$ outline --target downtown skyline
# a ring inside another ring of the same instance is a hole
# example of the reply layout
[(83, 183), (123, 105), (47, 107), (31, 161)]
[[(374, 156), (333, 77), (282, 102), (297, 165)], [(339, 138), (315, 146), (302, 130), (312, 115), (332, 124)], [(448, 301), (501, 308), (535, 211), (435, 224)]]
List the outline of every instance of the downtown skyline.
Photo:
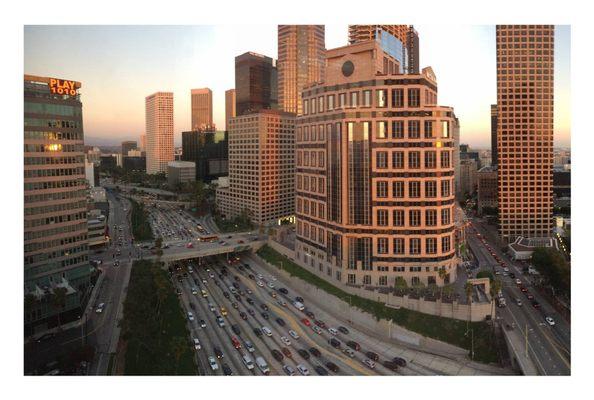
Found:
[[(277, 59), (277, 25), (250, 25), (247, 33), (244, 25), (201, 25), (197, 26), (25, 26), (25, 72), (74, 79), (85, 83), (85, 132), (88, 144), (116, 145), (125, 140), (137, 140), (144, 131), (144, 97), (158, 91), (170, 91), (174, 93), (174, 145), (181, 146), (181, 132), (189, 130), (191, 123), (191, 89), (207, 87), (213, 91), (213, 115), (216, 126), (221, 130), (225, 128), (225, 91), (234, 88), (234, 57), (247, 51), (253, 51)], [(495, 25), (451, 25), (445, 33), (442, 25), (414, 25), (420, 36), (421, 68), (431, 65), (440, 83), (439, 102), (454, 106), (461, 123), (461, 141), (477, 148), (490, 148), (490, 105), (496, 103)], [(555, 60), (555, 147), (570, 147), (570, 26), (557, 26)], [(326, 24), (326, 49), (347, 45), (348, 40), (348, 25)], [(55, 57), (51, 55), (57, 49), (64, 57)]]

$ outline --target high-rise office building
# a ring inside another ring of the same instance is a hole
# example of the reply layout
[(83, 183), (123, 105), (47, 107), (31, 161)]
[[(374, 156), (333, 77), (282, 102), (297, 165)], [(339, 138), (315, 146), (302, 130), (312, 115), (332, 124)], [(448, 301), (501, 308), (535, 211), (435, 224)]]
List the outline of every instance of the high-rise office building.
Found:
[(311, 83), (323, 81), (325, 62), (325, 25), (278, 25), (278, 101), (280, 110), (301, 114), (301, 92), (304, 86)]
[(167, 171), (167, 162), (174, 161), (173, 136), (173, 93), (169, 92), (157, 92), (145, 98), (146, 135), (147, 139), (146, 158), (146, 169), (148, 174), (153, 174)]
[(497, 174), (496, 167), (491, 166), (487, 166), (480, 169), (477, 173), (477, 203), (478, 213), (482, 214), (485, 207), (493, 208), (497, 207), (498, 194), (497, 193)]
[[(442, 284), (455, 280), (458, 261), (455, 249), (453, 136), (456, 120), (453, 108), (437, 105), (437, 83), (433, 70), (427, 66), (419, 76), (389, 73), (388, 61), (395, 62), (375, 40), (326, 51), (326, 82), (305, 88), (303, 92), (303, 114), (297, 118), (296, 139), (296, 261), (306, 269), (335, 284), (394, 288), (396, 278), (401, 277), (411, 284)], [(446, 271), (446, 279), (438, 277), (441, 267)]]
[(141, 136), (140, 134), (140, 149), (142, 152), (146, 152), (146, 134), (142, 134)]
[(551, 233), (553, 204), (552, 194), (553, 152), (554, 66), (554, 25), (496, 25), (497, 72), (497, 135), (500, 235), (505, 242), (514, 242), (518, 236), (533, 238), (549, 237)]
[[(58, 313), (62, 314), (62, 321), (75, 319), (89, 294), (91, 269), (88, 258), (87, 203), (82, 105), (78, 91), (82, 83), (70, 80), (24, 75), (24, 288), (25, 295), (34, 295), (36, 302), (25, 311), (26, 332), (33, 333), (36, 326), (53, 327), (57, 325), (55, 317)], [(58, 287), (66, 290), (66, 301), (63, 307), (58, 308), (48, 299)]]
[(295, 169), (294, 159), (295, 149), (295, 114), (273, 110), (261, 110), (256, 113), (238, 116), (230, 120), (229, 139), (229, 187), (217, 189), (216, 198), (218, 210), (225, 218), (232, 218), (247, 210), (253, 224), (262, 225), (277, 223), (282, 219), (293, 219), (295, 191), (294, 183)]
[(203, 88), (199, 89), (191, 89), (191, 124), (192, 130), (202, 129), (213, 126), (213, 116), (212, 95), (212, 91), (208, 88)]
[(194, 180), (201, 181), (211, 181), (217, 178), (228, 174), (228, 131), (216, 131), (213, 129), (205, 129), (203, 130), (182, 132), (182, 160), (194, 162), (196, 175)]
[(136, 150), (137, 148), (137, 142), (135, 141), (123, 141), (121, 144), (121, 152), (122, 156), (127, 156), (129, 151), (132, 150)]
[(419, 74), (420, 57), (419, 52), (419, 37), (417, 32), (412, 26), (406, 25), (349, 25), (349, 44), (353, 44), (371, 40), (375, 40), (379, 42), (383, 50), (393, 56), (399, 61), (401, 68), (400, 73)]
[(493, 104), (491, 107), (491, 166), (497, 166), (497, 159), (498, 155), (497, 148), (497, 119), (498, 121), (497, 105)]
[(235, 89), (230, 89), (225, 92), (225, 130), (228, 131), (229, 127), (229, 119), (236, 116), (236, 93)]
[(269, 57), (252, 52), (247, 52), (235, 58), (235, 80), (236, 102), (236, 115), (238, 116), (253, 113), (263, 109), (277, 109), (277, 69), (275, 60)]

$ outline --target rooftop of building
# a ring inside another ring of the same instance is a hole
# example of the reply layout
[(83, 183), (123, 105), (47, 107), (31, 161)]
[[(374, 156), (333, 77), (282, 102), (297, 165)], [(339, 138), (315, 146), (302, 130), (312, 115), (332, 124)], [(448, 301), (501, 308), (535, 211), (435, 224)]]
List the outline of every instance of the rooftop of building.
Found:
[(528, 238), (520, 236), (514, 242), (509, 245), (513, 250), (518, 251), (532, 251), (536, 248), (541, 247), (551, 247), (558, 248), (557, 240), (553, 238)]
[(484, 173), (497, 172), (497, 166), (487, 165), (489, 166), (485, 166), (478, 170), (479, 173)]
[(195, 168), (195, 162), (187, 161), (172, 161), (167, 163), (168, 167), (177, 168)]

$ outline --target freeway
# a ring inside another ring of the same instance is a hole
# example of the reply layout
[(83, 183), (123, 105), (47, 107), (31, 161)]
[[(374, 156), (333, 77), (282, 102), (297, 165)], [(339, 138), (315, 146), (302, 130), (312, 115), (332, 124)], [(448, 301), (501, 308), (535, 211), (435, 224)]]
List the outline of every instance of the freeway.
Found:
[[(489, 269), (502, 276), (503, 293), (507, 300), (507, 307), (497, 309), (498, 313), (506, 325), (519, 330), (523, 337), (527, 337), (528, 347), (528, 354), (535, 363), (541, 374), (548, 375), (569, 375), (571, 371), (570, 360), (570, 326), (533, 288), (527, 275), (494, 245), (489, 245), (485, 229), (476, 220), (473, 224), (474, 230), (469, 230), (467, 237), (468, 243), (476, 257), (481, 269)], [(495, 256), (502, 260), (516, 278), (509, 277), (500, 267)], [(539, 309), (533, 307), (528, 297), (530, 294), (540, 304)], [(555, 326), (549, 326), (545, 320), (546, 315), (552, 317), (555, 322)], [(521, 279), (522, 285), (528, 290), (524, 293), (520, 289), (520, 285), (515, 284), (515, 279)]]

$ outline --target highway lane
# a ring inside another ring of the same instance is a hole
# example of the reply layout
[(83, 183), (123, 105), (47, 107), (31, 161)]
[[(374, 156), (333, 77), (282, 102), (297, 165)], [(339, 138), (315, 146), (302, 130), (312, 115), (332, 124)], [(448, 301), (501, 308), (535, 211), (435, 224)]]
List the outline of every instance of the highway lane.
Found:
[[(503, 285), (503, 292), (508, 304), (507, 307), (498, 308), (498, 313), (507, 325), (513, 326), (521, 332), (524, 337), (528, 336), (528, 352), (537, 365), (541, 373), (548, 375), (569, 375), (571, 370), (569, 348), (564, 346), (561, 341), (555, 338), (555, 331), (557, 327), (551, 327), (545, 322), (544, 318), (547, 314), (549, 306), (539, 301), (543, 309), (539, 311), (532, 307), (531, 303), (511, 278), (500, 275)], [(488, 268), (495, 271), (502, 271), (491, 252), (500, 253), (495, 246), (491, 246), (491, 251), (470, 231), (467, 240), (477, 258), (480, 268)], [(531, 290), (530, 284), (523, 274), (502, 255), (497, 255), (504, 260), (510, 269), (522, 282), (536, 298), (535, 290)], [(520, 299), (523, 305), (518, 307), (515, 299)]]

